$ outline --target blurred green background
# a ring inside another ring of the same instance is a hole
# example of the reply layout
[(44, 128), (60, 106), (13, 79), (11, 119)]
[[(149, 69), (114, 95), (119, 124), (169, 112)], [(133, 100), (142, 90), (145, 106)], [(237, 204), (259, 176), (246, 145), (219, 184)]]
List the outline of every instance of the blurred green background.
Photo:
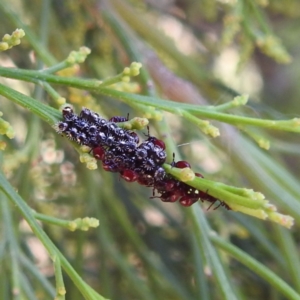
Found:
[[(150, 198), (152, 191), (135, 183), (125, 183), (116, 174), (106, 173), (100, 168), (92, 172), (79, 162), (78, 155), (69, 141), (56, 134), (54, 130), (31, 113), (0, 97), (1, 110), (16, 132), (15, 139), (5, 141), (8, 147), (1, 155), (2, 169), (11, 183), (31, 208), (41, 213), (63, 219), (94, 217), (100, 220), (99, 228), (72, 232), (60, 227), (43, 223), (43, 229), (84, 280), (105, 298), (114, 299), (300, 299), (299, 226), (300, 222), (299, 153), (299, 134), (254, 128), (252, 133), (270, 140), (270, 150), (261, 149), (246, 135), (236, 128), (215, 123), (220, 128), (221, 136), (213, 139), (204, 135), (192, 125), (177, 116), (165, 112), (163, 120), (151, 120), (151, 134), (168, 139), (169, 163), (173, 152), (190, 162), (194, 170), (202, 173), (206, 178), (241, 187), (252, 188), (263, 193), (280, 211), (295, 218), (295, 226), (289, 231), (276, 224), (221, 209), (207, 211), (207, 205), (198, 203), (189, 209)], [(36, 69), (61, 61), (73, 50), (85, 45), (92, 51), (83, 65), (69, 71), (73, 76), (102, 79), (118, 74), (133, 61), (143, 62), (142, 74), (130, 84), (122, 86), (123, 90), (177, 101), (202, 105), (219, 105), (239, 94), (249, 94), (250, 99), (246, 107), (235, 109), (233, 113), (253, 117), (280, 120), (299, 116), (300, 76), (300, 2), (296, 0), (281, 1), (277, 0), (194, 0), (134, 1), (124, 0), (74, 1), (70, 0), (28, 1), (2, 0), (0, 4), (1, 36), (21, 27), (27, 34), (20, 45), (0, 54), (0, 66)], [(11, 223), (7, 223), (6, 209), (2, 207), (0, 221), (0, 299), (53, 299), (55, 283), (53, 266), (46, 251), (11, 204), (9, 205)], [(79, 110), (84, 105), (109, 118), (116, 115), (143, 116), (144, 112), (113, 99), (62, 86), (53, 87)], [(0, 78), (0, 82), (55, 107), (60, 107), (43, 90), (25, 82)], [(20, 290), (15, 293), (13, 289), (15, 279), (10, 249), (6, 244), (8, 234), (15, 236)], [(68, 276), (64, 276), (68, 300), (84, 299)], [(271, 277), (264, 277), (257, 268), (248, 266), (251, 258), (262, 264)], [(243, 250), (240, 258), (231, 248)], [(273, 279), (276, 274), (286, 285)]]

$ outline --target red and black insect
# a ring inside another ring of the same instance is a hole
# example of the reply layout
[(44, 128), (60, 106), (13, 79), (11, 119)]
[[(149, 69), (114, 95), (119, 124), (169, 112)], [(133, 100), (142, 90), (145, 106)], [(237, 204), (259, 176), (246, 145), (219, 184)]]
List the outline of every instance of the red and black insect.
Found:
[(129, 120), (129, 115), (128, 113), (127, 117), (119, 116), (114, 116), (109, 119), (109, 122), (113, 122), (118, 123), (125, 122)]
[[(140, 143), (139, 137), (135, 132), (118, 127), (116, 123), (128, 121), (129, 117), (114, 116), (107, 121), (96, 113), (84, 107), (78, 116), (76, 115), (71, 107), (67, 106), (62, 110), (63, 121), (59, 122), (56, 127), (58, 132), (64, 134), (70, 139), (81, 145), (85, 145), (91, 148), (92, 155), (98, 160), (102, 161), (103, 169), (106, 171), (119, 173), (121, 178), (129, 182), (135, 181), (144, 186), (152, 187), (153, 191), (153, 198), (158, 198), (165, 202), (174, 202), (178, 201), (182, 206), (190, 206), (199, 200), (211, 202), (211, 206), (219, 200), (208, 194), (208, 191), (204, 192), (190, 186), (178, 180), (171, 175), (166, 173), (163, 167), (167, 157), (165, 144), (162, 140), (150, 135), (149, 128), (146, 135), (147, 139)], [(171, 167), (182, 168), (191, 168), (191, 165), (186, 161), (175, 161), (174, 154)], [(219, 205), (215, 209), (221, 206), (230, 209), (228, 205), (224, 202), (220, 201)], [(194, 173), (198, 177), (203, 178), (202, 174)]]

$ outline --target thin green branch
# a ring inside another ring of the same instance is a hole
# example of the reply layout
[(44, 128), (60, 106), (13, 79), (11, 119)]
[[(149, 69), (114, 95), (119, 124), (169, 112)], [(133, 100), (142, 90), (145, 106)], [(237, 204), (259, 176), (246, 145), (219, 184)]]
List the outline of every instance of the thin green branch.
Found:
[(248, 96), (246, 95), (240, 95), (242, 96), (238, 96), (234, 97), (234, 99), (225, 103), (215, 106), (209, 106), (208, 108), (213, 110), (216, 111), (224, 111), (241, 106), (246, 105), (248, 101)]
[[(209, 192), (209, 194), (213, 196), (226, 202), (230, 207), (230, 204), (235, 204), (248, 207), (248, 208), (255, 209), (263, 208), (267, 203), (267, 201), (263, 199), (250, 199), (248, 195), (246, 198), (246, 189), (240, 189), (235, 187), (227, 186), (224, 184), (202, 178), (195, 177), (195, 179), (191, 181), (186, 181), (185, 183), (200, 190), (204, 192)], [(167, 172), (180, 180), (182, 179), (182, 171), (185, 169), (180, 169), (174, 168), (169, 165), (165, 164), (164, 167)]]
[(37, 81), (37, 85), (38, 84), (45, 89), (45, 90), (53, 100), (54, 100), (55, 104), (60, 105), (58, 106), (65, 104), (66, 100), (66, 99), (59, 94), (49, 83), (40, 81)]
[[(148, 253), (146, 244), (136, 230), (134, 230), (134, 226), (130, 220), (130, 216), (125, 213), (125, 207), (120, 199), (115, 199), (117, 202), (108, 201), (106, 207), (116, 219), (119, 228), (122, 228), (122, 232), (126, 235), (126, 239), (135, 250), (143, 263), (145, 270), (152, 272), (155, 281), (158, 281), (157, 286), (161, 289), (173, 290), (175, 294), (180, 296), (180, 299), (191, 299), (191, 295), (176, 276), (161, 260), (157, 260), (155, 256), (146, 254)], [(111, 229), (105, 220), (106, 216), (105, 212), (99, 206), (99, 200), (92, 187), (96, 184), (98, 184), (91, 172), (86, 172), (85, 177), (84, 175), (86, 190), (88, 193), (88, 197), (93, 205), (93, 210), (97, 218), (103, 220), (101, 227), (101, 231), (97, 231), (100, 242), (104, 249), (115, 262), (120, 260), (121, 270), (130, 280), (134, 289), (137, 288), (138, 294), (141, 289), (140, 285), (140, 281), (137, 282), (136, 278), (131, 269), (127, 267), (118, 251), (111, 248), (114, 242), (110, 233)], [(111, 186), (106, 189), (104, 197), (109, 198), (107, 194), (111, 190)], [(158, 279), (162, 277), (163, 281)], [(142, 290), (141, 294), (145, 292)]]
[(226, 242), (215, 234), (210, 234), (210, 240), (218, 247), (223, 250), (228, 254), (241, 263), (246, 266), (255, 273), (266, 280), (275, 289), (282, 293), (286, 297), (291, 300), (300, 300), (300, 294), (299, 294), (271, 270), (265, 266), (243, 251), (239, 249), (235, 246)]
[(96, 89), (101, 85), (102, 81), (94, 79), (85, 79), (74, 77), (65, 77), (56, 75), (48, 74), (45, 72), (33, 70), (24, 70), (13, 68), (6, 68), (0, 67), (0, 76), (17, 79), (30, 82), (36, 82), (36, 80), (46, 81), (46, 82), (69, 86), (74, 87), (81, 89), (91, 90)]
[[(248, 16), (249, 17), (244, 19), (247, 21), (248, 21), (249, 25), (247, 26), (252, 27), (253, 27), (253, 16), (254, 16), (260, 25), (261, 29), (267, 34), (272, 34), (272, 31), (269, 24), (268, 25), (266, 16), (261, 8), (258, 3), (252, 1), (246, 0), (245, 3), (245, 8), (244, 12), (246, 16), (248, 11)], [(249, 13), (250, 11), (251, 13), (250, 15)]]
[(55, 276), (56, 286), (56, 300), (65, 300), (66, 289), (64, 284), (62, 272), (60, 260), (58, 256), (56, 256), (52, 258), (54, 263)]
[(16, 27), (21, 28), (25, 31), (26, 35), (26, 39), (28, 39), (31, 45), (37, 54), (46, 64), (51, 65), (55, 64), (56, 60), (51, 54), (48, 50), (32, 31), (30, 27), (23, 23), (21, 17), (20, 19), (20, 15), (16, 14), (5, 1), (0, 1), (0, 10), (4, 12), (5, 16), (7, 17), (14, 23)]
[(199, 249), (203, 248), (203, 251), (211, 269), (217, 284), (218, 288), (222, 294), (224, 299), (229, 300), (233, 300), (237, 298), (233, 290), (228, 277), (225, 271), (222, 263), (218, 254), (216, 250), (211, 243), (209, 239), (209, 235), (210, 229), (206, 219), (202, 210), (197, 204), (196, 206), (193, 206), (191, 211), (189, 214), (195, 231), (196, 238), (198, 245)]
[(256, 142), (260, 148), (262, 148), (266, 150), (269, 150), (270, 146), (270, 141), (264, 137), (260, 134), (258, 134), (255, 132), (243, 126), (238, 126), (238, 128), (244, 132)]
[(22, 265), (34, 278), (37, 283), (44, 289), (47, 294), (49, 294), (49, 297), (54, 298), (55, 296), (55, 290), (53, 287), (43, 274), (42, 275), (33, 262), (34, 261), (29, 260), (29, 258), (22, 253), (20, 253), (19, 256), (19, 260)]
[[(6, 251), (7, 243), (7, 238), (6, 236), (2, 236), (0, 242), (0, 262), (4, 259)], [(0, 226), (0, 228), (1, 228), (5, 227), (3, 225), (3, 218), (2, 218)], [(2, 235), (2, 232), (1, 233)]]
[(58, 226), (69, 229), (69, 225), (70, 221), (66, 220), (64, 220), (50, 216), (39, 213), (33, 211), (33, 215), (36, 219), (46, 223)]
[(190, 235), (193, 253), (193, 259), (195, 266), (195, 283), (197, 295), (197, 299), (205, 300), (209, 300), (210, 298), (210, 293), (207, 276), (205, 274), (205, 263), (206, 263), (204, 255), (205, 251), (203, 251), (203, 247), (199, 249), (199, 240), (197, 244), (197, 240), (194, 234), (194, 232), (193, 231)]
[(294, 219), (291, 216), (278, 213), (276, 207), (266, 200), (263, 194), (244, 188), (238, 188), (202, 178), (195, 177), (191, 169), (187, 168), (183, 169), (177, 169), (165, 163), (163, 166), (165, 170), (176, 178), (197, 189), (212, 196), (229, 206), (230, 209), (244, 213), (264, 220), (268, 218), (272, 221), (288, 228), (292, 227), (294, 223)]
[(105, 298), (100, 295), (93, 290), (90, 286), (86, 284), (73, 268), (63, 255), (57, 248), (39, 225), (35, 219), (30, 208), (29, 208), (24, 200), (16, 193), (15, 189), (11, 186), (1, 172), (0, 175), (0, 188), (12, 202), (15, 206), (20, 212), (27, 222), (36, 236), (43, 244), (49, 253), (52, 258), (59, 257), (61, 265), (85, 298), (89, 300), (104, 300)]
[(244, 125), (256, 126), (278, 130), (294, 132), (300, 132), (300, 119), (296, 118), (288, 120), (279, 120), (281, 121), (245, 117), (217, 112), (209, 108), (189, 104), (185, 104), (164, 100), (158, 98), (127, 93), (101, 87), (101, 81), (92, 79), (90, 80), (52, 75), (44, 74), (37, 71), (2, 68), (0, 66), (0, 75), (11, 78), (19, 79), (27, 81), (36, 82), (36, 79), (59, 84), (62, 84), (83, 89), (94, 91), (104, 95), (116, 98), (129, 104), (134, 103), (148, 105), (171, 112), (178, 115), (183, 115), (188, 112), (193, 115), (218, 121), (223, 122), (237, 126)]
[(300, 274), (300, 264), (298, 248), (294, 239), (291, 232), (283, 228), (278, 226), (274, 226), (274, 233), (276, 233), (277, 239), (282, 250), (283, 254), (283, 256), (286, 260), (286, 266), (288, 269), (287, 273), (291, 276), (292, 279), (294, 284), (294, 288), (296, 289), (299, 294), (300, 292), (300, 280), (299, 282)]
[[(199, 180), (188, 182), (191, 185), (203, 191), (209, 190), (209, 193), (213, 196), (226, 202), (233, 210), (239, 211), (264, 219), (268, 217), (274, 221), (288, 227), (293, 226), (292, 218), (279, 214), (274, 211), (274, 207), (271, 207), (266, 200), (257, 193), (255, 193), (249, 198), (250, 194), (245, 197), (240, 196), (239, 192), (232, 193), (228, 191), (228, 186), (226, 189), (225, 185), (207, 181), (206, 179)], [(52, 108), (45, 105), (33, 99), (0, 84), (0, 93), (15, 102), (25, 107), (34, 112), (53, 126), (59, 119), (60, 113)], [(180, 172), (174, 168), (172, 171), (170, 166), (166, 165), (166, 170), (176, 177), (180, 176)], [(186, 116), (190, 119), (193, 117), (193, 121), (195, 121), (193, 116)], [(178, 109), (174, 108), (173, 109), (178, 112)], [(186, 115), (185, 111), (182, 115)], [(54, 114), (57, 118), (53, 118)], [(130, 97), (136, 96), (135, 94)], [(203, 126), (202, 122), (200, 126)]]
[(53, 125), (58, 122), (61, 118), (61, 113), (57, 110), (36, 100), (35, 99), (25, 95), (10, 88), (4, 85), (0, 84), (0, 95), (1, 95), (21, 106), (36, 114), (37, 115), (45, 121), (51, 125)]
[[(113, 31), (119, 40), (120, 43), (126, 52), (128, 56), (131, 61), (136, 61), (143, 62), (143, 55), (137, 46), (138, 41), (123, 25), (120, 21), (112, 11), (108, 9), (103, 9), (101, 13), (104, 19)], [(139, 81), (141, 85), (143, 93), (149, 95), (154, 95), (154, 90), (155, 88), (152, 82), (153, 81), (148, 72), (146, 68), (142, 68), (140, 72)]]
[(19, 249), (18, 244), (15, 238), (14, 227), (10, 209), (8, 203), (6, 195), (0, 190), (2, 214), (4, 222), (5, 228), (5, 233), (7, 241), (8, 251), (11, 267), (11, 273), (12, 279), (11, 277), (13, 296), (13, 300), (21, 300), (22, 296), (21, 295), (20, 268), (18, 260), (18, 253)]
[(40, 22), (39, 39), (44, 47), (47, 48), (49, 35), (49, 32), (51, 28), (49, 25), (49, 20), (51, 8), (50, 3), (51, 5), (51, 0), (42, 0), (42, 5), (40, 17)]
[(216, 127), (210, 124), (209, 121), (205, 120), (202, 120), (194, 116), (190, 113), (184, 110), (180, 110), (182, 111), (180, 112), (182, 116), (193, 124), (197, 126), (202, 132), (213, 137), (216, 137), (220, 135), (219, 129)]
[(170, 101), (158, 99), (157, 98), (139, 95), (125, 93), (105, 88), (97, 90), (97, 92), (106, 96), (113, 97), (125, 102), (125, 103), (136, 102), (147, 105), (151, 105), (156, 107), (173, 113), (178, 115), (182, 115), (184, 110), (189, 112), (202, 118), (208, 118), (214, 120), (223, 122), (237, 126), (240, 125), (245, 125), (258, 126), (266, 128), (295, 132), (300, 132), (300, 119), (296, 118), (289, 120), (278, 121), (246, 117), (222, 113), (216, 112), (210, 109), (200, 106), (185, 104), (181, 104)]
[(97, 219), (93, 218), (86, 217), (84, 218), (78, 218), (74, 220), (70, 221), (68, 220), (64, 220), (50, 216), (39, 213), (33, 212), (34, 217), (39, 220), (45, 222), (49, 224), (56, 225), (61, 227), (66, 228), (71, 231), (79, 230), (86, 231), (90, 228), (92, 227), (94, 228), (99, 226), (99, 222)]
[(21, 295), (21, 299), (27, 299), (34, 300), (38, 300), (38, 298), (36, 297), (34, 289), (28, 278), (24, 273), (20, 273), (19, 277), (20, 277), (21, 290), (22, 294)]

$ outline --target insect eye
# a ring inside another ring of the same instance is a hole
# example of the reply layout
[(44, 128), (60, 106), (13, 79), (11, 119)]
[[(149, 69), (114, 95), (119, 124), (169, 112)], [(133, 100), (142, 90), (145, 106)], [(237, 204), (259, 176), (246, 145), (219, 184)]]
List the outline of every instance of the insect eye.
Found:
[(62, 132), (66, 131), (66, 130), (68, 127), (68, 123), (64, 122), (59, 122), (57, 126), (58, 130), (58, 131)]
[(62, 111), (63, 116), (67, 116), (68, 115), (73, 114), (73, 110), (71, 106), (65, 106)]
[(89, 134), (95, 134), (97, 130), (97, 127), (95, 126), (90, 126), (88, 129)]

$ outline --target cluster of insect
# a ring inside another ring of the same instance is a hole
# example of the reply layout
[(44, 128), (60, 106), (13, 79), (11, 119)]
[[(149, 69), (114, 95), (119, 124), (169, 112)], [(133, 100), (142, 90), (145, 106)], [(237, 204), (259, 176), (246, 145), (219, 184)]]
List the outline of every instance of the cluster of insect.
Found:
[[(145, 141), (141, 142), (138, 135), (133, 131), (120, 128), (117, 123), (128, 121), (126, 117), (115, 116), (108, 120), (104, 119), (96, 113), (86, 108), (82, 109), (78, 116), (69, 105), (62, 109), (63, 120), (56, 124), (57, 131), (76, 143), (90, 147), (91, 153), (96, 159), (101, 161), (104, 170), (106, 171), (119, 173), (121, 178), (129, 182), (135, 182), (153, 189), (153, 198), (158, 198), (165, 202), (174, 202), (178, 201), (182, 206), (190, 206), (199, 200), (210, 202), (212, 206), (218, 199), (204, 192), (190, 186), (178, 180), (171, 175), (166, 173), (163, 167), (167, 157), (165, 149), (165, 143), (148, 133)], [(190, 164), (186, 161), (175, 161), (173, 156), (172, 167), (181, 168), (191, 168)], [(223, 201), (216, 208), (220, 206), (230, 209)], [(194, 173), (198, 177), (204, 177), (199, 173)]]

